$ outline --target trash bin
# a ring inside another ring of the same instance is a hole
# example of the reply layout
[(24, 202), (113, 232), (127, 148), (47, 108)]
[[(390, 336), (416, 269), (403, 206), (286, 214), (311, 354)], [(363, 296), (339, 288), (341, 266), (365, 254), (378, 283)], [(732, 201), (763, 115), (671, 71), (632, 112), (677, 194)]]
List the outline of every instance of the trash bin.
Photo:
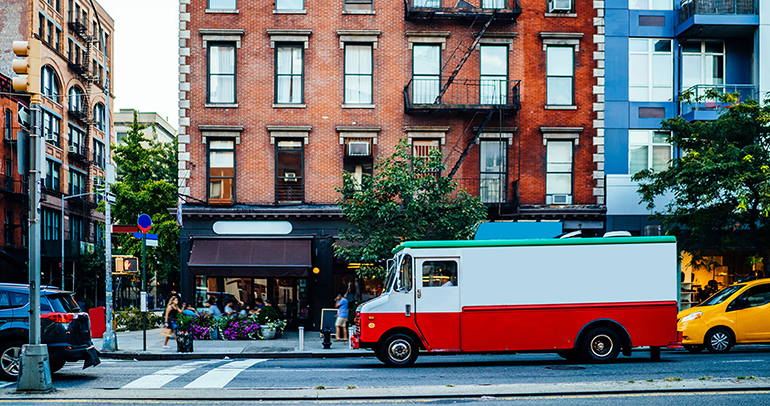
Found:
[(91, 338), (102, 338), (106, 328), (105, 319), (105, 307), (95, 307), (88, 310), (90, 323)]

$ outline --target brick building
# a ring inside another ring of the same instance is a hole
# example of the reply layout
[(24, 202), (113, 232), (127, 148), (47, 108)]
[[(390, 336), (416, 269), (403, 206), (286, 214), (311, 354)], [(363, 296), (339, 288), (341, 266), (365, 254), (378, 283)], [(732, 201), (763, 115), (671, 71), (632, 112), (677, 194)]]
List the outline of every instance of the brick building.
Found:
[[(335, 204), (334, 186), (341, 184), (343, 169), (367, 177), (377, 156), (390, 155), (399, 139), (407, 139), (417, 156), (438, 148), (444, 153), (447, 169), (441, 176), (450, 176), (489, 206), (489, 220), (561, 220), (564, 230), (600, 230), (604, 228), (603, 134), (593, 129), (602, 123), (602, 80), (603, 35), (593, 24), (602, 17), (589, 1), (551, 0), (415, 0), (403, 1), (341, 0), (253, 2), (230, 0), (180, 0), (180, 74), (179, 191), (184, 197), (181, 263), (183, 296), (196, 295), (201, 306), (207, 291), (228, 291), (248, 303), (258, 296), (270, 299), (285, 312), (312, 327), (318, 327), (321, 308), (330, 307), (335, 291), (345, 291), (353, 278), (353, 265), (334, 260), (331, 245), (344, 221)], [(359, 293), (375, 293), (359, 281)]]
[[(97, 196), (88, 194), (103, 181), (106, 161), (106, 120), (112, 120), (112, 115), (105, 107), (104, 86), (112, 71), (112, 37), (114, 22), (98, 3), (85, 0), (11, 0), (4, 2), (5, 12), (0, 15), (0, 66), (0, 73), (7, 77), (15, 76), (11, 69), (11, 61), (14, 57), (11, 48), (12, 41), (34, 37), (42, 42), (41, 56), (42, 130), (45, 140), (46, 176), (44, 181), (41, 206), (42, 234), (42, 284), (62, 285), (61, 248), (64, 244), (65, 288), (74, 289), (73, 274), (77, 275), (76, 263), (82, 253), (104, 245), (104, 216), (96, 212)], [(3, 254), (1, 280), (26, 282), (25, 263), (27, 259), (26, 232), (29, 190), (22, 188), (12, 190), (2, 189), (6, 230), (2, 244), (7, 250), (13, 247), (23, 250), (14, 254), (15, 262)], [(16, 131), (5, 131), (3, 145), (4, 177), (8, 176), (9, 162), (15, 162)], [(7, 129), (17, 129), (15, 107), (10, 106), (12, 120), (3, 122)], [(27, 106), (30, 98), (24, 94), (11, 96)], [(10, 180), (16, 188), (21, 179), (14, 174)], [(106, 39), (107, 49), (102, 48), (102, 39)], [(3, 93), (10, 90), (3, 84)], [(64, 231), (64, 240), (62, 245), (62, 226)], [(88, 292), (88, 297), (93, 298), (93, 292)], [(62, 211), (62, 198), (66, 202)], [(106, 53), (107, 66), (103, 65)]]

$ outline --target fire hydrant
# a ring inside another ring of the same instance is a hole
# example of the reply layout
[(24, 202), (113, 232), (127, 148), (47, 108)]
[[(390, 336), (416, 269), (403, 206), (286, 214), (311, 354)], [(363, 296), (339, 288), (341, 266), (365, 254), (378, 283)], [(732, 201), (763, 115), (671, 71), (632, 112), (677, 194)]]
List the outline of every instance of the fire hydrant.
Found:
[(325, 329), (322, 329), (323, 338), (323, 342), (322, 342), (324, 350), (325, 349), (330, 349), (332, 344), (331, 339), (331, 330), (328, 328), (323, 328)]

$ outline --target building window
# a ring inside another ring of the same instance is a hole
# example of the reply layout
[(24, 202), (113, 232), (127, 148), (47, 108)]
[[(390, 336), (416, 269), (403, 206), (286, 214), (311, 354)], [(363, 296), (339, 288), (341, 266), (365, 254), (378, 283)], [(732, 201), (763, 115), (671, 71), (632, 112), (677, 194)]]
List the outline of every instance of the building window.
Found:
[(682, 43), (682, 90), (701, 84), (708, 85), (724, 85), (725, 58), (724, 41), (703, 40), (705, 41), (686, 41)]
[(61, 120), (46, 110), (41, 111), (43, 122), (43, 134), (45, 141), (50, 143), (58, 147), (60, 146), (60, 124)]
[(13, 211), (6, 211), (4, 233), (5, 245), (14, 246), (15, 244), (14, 231), (16, 227), (15, 226), (13, 220), (14, 215)]
[(94, 123), (96, 128), (103, 132), (105, 131), (105, 107), (103, 103), (98, 103), (94, 105), (93, 117)]
[(276, 0), (275, 4), (276, 10), (304, 10), (304, 0)]
[(235, 44), (215, 44), (209, 46), (209, 62), (208, 101), (211, 103), (235, 103), (235, 88), (236, 82), (235, 77), (236, 73)]
[(276, 104), (303, 104), (303, 49), (301, 44), (293, 44), (291, 45), (282, 45), (276, 46)]
[(441, 0), (414, 0), (414, 7), (434, 8), (438, 8), (441, 7)]
[(61, 164), (53, 160), (47, 159), (47, 169), (46, 176), (44, 181), (44, 185), (47, 189), (56, 191), (60, 191), (60, 176)]
[(654, 10), (673, 10), (673, 4), (672, 0), (629, 0), (629, 9)]
[(61, 51), (61, 42), (62, 30), (57, 27), (56, 29), (54, 41), (55, 41), (54, 46), (54, 47), (57, 51)]
[(74, 170), (70, 166), (69, 177), (69, 195), (77, 195), (82, 194), (87, 192), (86, 179), (86, 175)]
[(76, 242), (84, 241), (83, 236), (85, 235), (84, 224), (83, 219), (79, 217), (73, 216), (71, 214), (69, 221), (69, 240)]
[(344, 103), (349, 104), (372, 104), (373, 78), (372, 44), (346, 44), (345, 49), (345, 88)]
[(47, 26), (46, 41), (49, 45), (53, 46), (55, 42), (54, 43), (54, 38), (55, 30), (53, 22), (49, 21), (48, 20)]
[(481, 5), (482, 9), (502, 9), (506, 8), (506, 4), (507, 0), (482, 0)]
[(103, 223), (94, 220), (94, 237), (95, 235), (94, 241), (96, 246), (105, 247), (105, 231), (106, 229)]
[(80, 113), (84, 111), (83, 96), (83, 92), (81, 88), (77, 86), (73, 86), (69, 92), (69, 112), (74, 113)]
[(629, 44), (629, 101), (671, 101), (673, 93), (673, 58), (671, 40), (665, 40), (641, 38), (631, 38)]
[(276, 142), (276, 199), (278, 203), (300, 203), (304, 201), (303, 159), (304, 146), (302, 140), (283, 139)]
[(569, 106), (574, 105), (574, 55), (575, 49), (572, 47), (552, 46), (548, 46), (546, 50), (547, 91), (546, 94), (546, 105), (565, 105)]
[(232, 140), (218, 140), (214, 139), (209, 141), (208, 178), (209, 176), (209, 204), (234, 204), (234, 199), (235, 167), (234, 168), (235, 156), (235, 142)]
[(480, 184), (479, 186), (480, 198), (483, 203), (501, 203), (506, 201), (507, 195), (507, 154), (508, 140), (482, 140), (480, 143)]
[(435, 45), (415, 44), (413, 47), (413, 87), (413, 103), (418, 104), (431, 104), (435, 102), (439, 94), (440, 80), (440, 45)]
[(68, 146), (75, 150), (73, 152), (83, 155), (86, 147), (87, 147), (87, 134), (82, 130), (74, 125), (70, 124), (68, 127), (68, 133), (69, 137)]
[(546, 161), (546, 204), (571, 204), (572, 200), (573, 168), (573, 141), (549, 141), (547, 142)]
[(93, 179), (93, 186), (94, 192), (96, 192), (93, 196), (94, 203), (99, 204), (104, 198), (103, 191), (105, 186), (105, 182), (103, 178), (98, 177), (94, 176)]
[(47, 65), (41, 69), (42, 94), (46, 97), (58, 104), (60, 104), (61, 100), (59, 81), (58, 82), (57, 76), (53, 68)]
[(650, 169), (659, 172), (667, 169), (672, 156), (673, 146), (667, 142), (668, 132), (649, 130), (629, 130), (629, 174), (634, 174), (640, 171)]
[(95, 164), (103, 169), (105, 166), (105, 144), (98, 140), (94, 138), (94, 142), (93, 159)]
[(43, 216), (42, 214), (43, 222), (42, 226), (43, 232), (42, 236), (43, 240), (60, 240), (61, 236), (61, 215), (60, 211), (56, 211), (48, 209), (43, 209)]
[[(431, 151), (435, 150), (440, 151), (440, 140), (424, 139), (414, 139), (412, 142), (412, 155), (414, 160), (421, 160), (427, 163), (430, 155)], [(438, 171), (425, 172), (435, 176), (440, 176), (440, 172)]]
[(237, 0), (208, 0), (208, 9), (217, 10), (237, 10)]
[(39, 20), (38, 35), (40, 39), (45, 38), (45, 33), (46, 23), (47, 21), (45, 17), (41, 12), (39, 15)]
[(359, 191), (363, 184), (363, 179), (367, 178), (371, 179), (373, 172), (373, 160), (371, 146), (371, 139), (358, 139), (350, 138), (345, 140), (345, 156), (343, 164), (343, 171), (353, 174), (356, 183), (356, 187)]
[(11, 110), (6, 108), (4, 111), (5, 112), (4, 117), (4, 139), (9, 140), (13, 140), (13, 114)]
[(482, 45), (480, 48), (480, 104), (505, 104), (507, 100), (508, 57), (508, 46), (488, 45)]
[(344, 7), (345, 11), (369, 11), (373, 10), (372, 4), (372, 0), (345, 0)]

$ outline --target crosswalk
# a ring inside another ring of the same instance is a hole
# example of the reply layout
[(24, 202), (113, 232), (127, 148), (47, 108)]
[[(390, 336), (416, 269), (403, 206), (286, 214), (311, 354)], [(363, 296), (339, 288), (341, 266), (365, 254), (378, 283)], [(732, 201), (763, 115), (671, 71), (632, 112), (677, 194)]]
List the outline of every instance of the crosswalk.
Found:
[[(266, 359), (247, 359), (245, 360), (229, 361), (205, 373), (185, 386), (185, 388), (193, 388), (197, 389), (206, 388), (223, 388), (231, 381), (242, 372), (248, 368), (260, 362), (266, 361)], [(157, 389), (161, 388), (180, 377), (198, 369), (222, 361), (218, 360), (208, 360), (190, 362), (157, 371), (151, 374), (139, 378), (123, 386), (122, 389)]]

